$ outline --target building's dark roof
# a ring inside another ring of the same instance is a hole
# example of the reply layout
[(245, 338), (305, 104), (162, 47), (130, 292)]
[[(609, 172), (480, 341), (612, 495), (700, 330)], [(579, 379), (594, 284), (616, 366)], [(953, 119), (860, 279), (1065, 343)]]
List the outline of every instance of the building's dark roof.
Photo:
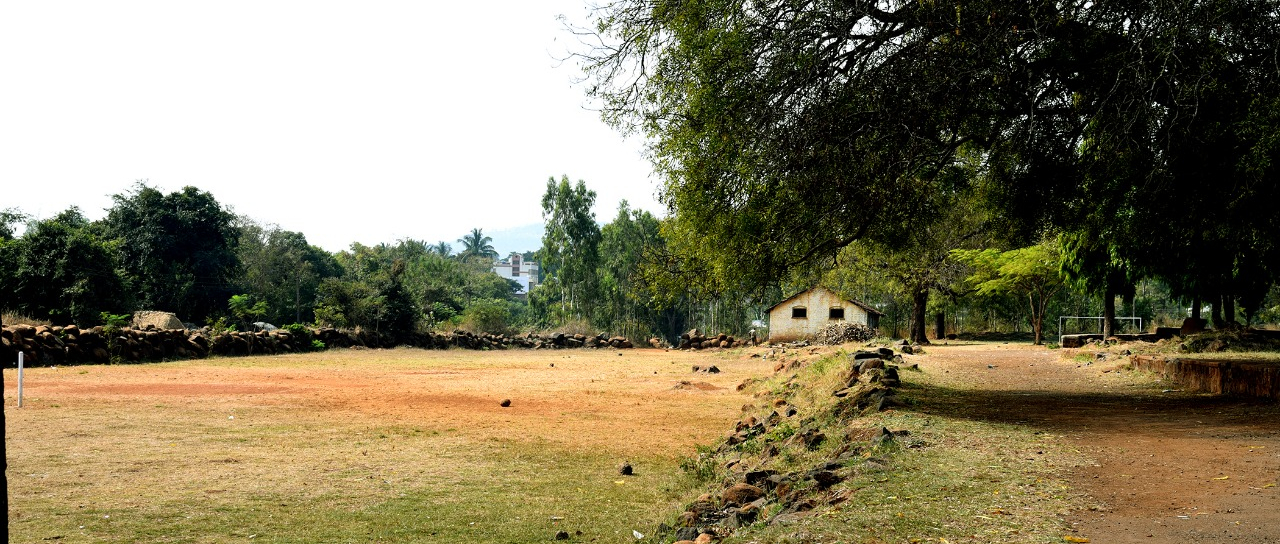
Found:
[(766, 309), (766, 313), (770, 313), (776, 308), (797, 298), (802, 295), (818, 289), (823, 289), (837, 296), (841, 299), (862, 309), (869, 314), (880, 316), (886, 315), (868, 304), (855, 300), (841, 297), (832, 290), (820, 285), (819, 285), (795, 294)]

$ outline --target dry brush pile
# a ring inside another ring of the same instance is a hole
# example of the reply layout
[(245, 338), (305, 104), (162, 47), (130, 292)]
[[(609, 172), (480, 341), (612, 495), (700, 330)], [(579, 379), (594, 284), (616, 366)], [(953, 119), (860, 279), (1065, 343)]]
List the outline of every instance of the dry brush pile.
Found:
[(824, 327), (819, 333), (816, 339), (817, 344), (838, 345), (849, 342), (866, 342), (876, 337), (876, 331), (865, 325), (849, 322), (841, 322)]

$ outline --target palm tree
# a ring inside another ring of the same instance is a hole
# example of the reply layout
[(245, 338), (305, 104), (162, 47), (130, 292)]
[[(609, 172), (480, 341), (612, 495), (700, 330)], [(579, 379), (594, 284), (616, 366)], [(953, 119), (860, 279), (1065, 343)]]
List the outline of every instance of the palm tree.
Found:
[(449, 257), (452, 253), (452, 246), (444, 241), (441, 241), (437, 244), (428, 244), (427, 247), (428, 250), (443, 257)]
[(459, 254), (459, 259), (466, 260), (474, 256), (484, 257), (490, 259), (496, 258), (498, 254), (491, 243), (493, 238), (487, 236), (483, 236), (482, 229), (476, 228), (466, 235), (456, 241), (463, 245), (463, 249)]

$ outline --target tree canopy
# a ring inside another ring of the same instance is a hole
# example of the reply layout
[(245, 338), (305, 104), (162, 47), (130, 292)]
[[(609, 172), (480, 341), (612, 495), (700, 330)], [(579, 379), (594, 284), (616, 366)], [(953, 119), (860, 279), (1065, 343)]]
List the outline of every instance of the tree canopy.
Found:
[[(1273, 235), (1280, 214), (1275, 205), (1280, 156), (1280, 11), (1276, 2), (1212, 0), (1085, 2), (853, 2), (620, 0), (596, 8), (593, 27), (578, 31), (590, 45), (580, 55), (590, 86), (588, 92), (615, 126), (647, 135), (654, 164), (665, 180), (662, 196), (679, 224), (673, 242), (708, 259), (712, 271), (748, 285), (776, 281), (797, 264), (830, 254), (857, 239), (890, 240), (898, 226), (935, 219), (929, 195), (960, 186), (971, 187), (1002, 212), (1005, 233), (1023, 245), (1047, 231), (1115, 220), (1115, 226), (1088, 232), (1085, 247), (1115, 246), (1115, 252), (1191, 293), (1240, 284), (1240, 276), (1280, 276), (1280, 261)], [(958, 167), (967, 157), (977, 157), (976, 169)]]
[(137, 299), (140, 308), (170, 311), (196, 322), (221, 312), (234, 291), (234, 280), (240, 265), (236, 252), (239, 237), (234, 214), (223, 208), (211, 194), (189, 186), (167, 195), (140, 182), (130, 193), (113, 196), (114, 204), (104, 221), (106, 235), (118, 241), (118, 252), (125, 278)]

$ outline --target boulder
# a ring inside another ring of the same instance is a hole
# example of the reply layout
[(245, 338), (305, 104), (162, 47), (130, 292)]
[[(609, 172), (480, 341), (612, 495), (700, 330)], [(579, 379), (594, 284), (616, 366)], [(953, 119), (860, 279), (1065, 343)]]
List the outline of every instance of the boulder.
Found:
[(183, 323), (172, 312), (150, 311), (138, 311), (133, 314), (132, 327), (139, 329), (144, 329), (148, 327), (156, 329), (185, 329)]
[(756, 486), (749, 484), (740, 482), (733, 485), (723, 491), (721, 495), (722, 502), (727, 505), (738, 506), (743, 506), (764, 496), (764, 490)]

